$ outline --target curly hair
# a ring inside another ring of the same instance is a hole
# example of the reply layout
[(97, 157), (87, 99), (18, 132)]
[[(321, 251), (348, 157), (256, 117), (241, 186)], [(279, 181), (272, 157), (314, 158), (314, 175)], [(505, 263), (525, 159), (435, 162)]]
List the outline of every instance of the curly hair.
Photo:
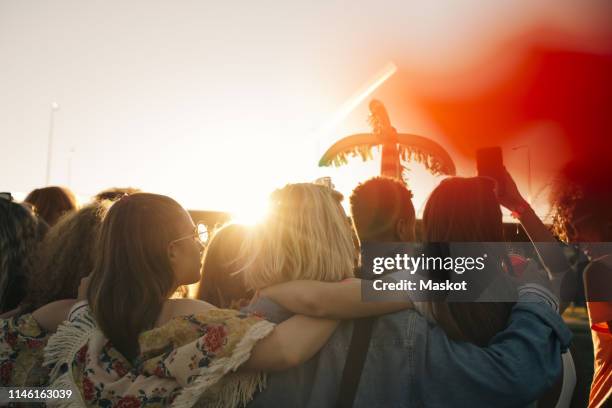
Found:
[(360, 184), (354, 189), (350, 198), (351, 215), (360, 241), (380, 241), (383, 236), (394, 235), (396, 224), (399, 219), (405, 219), (414, 225), (416, 218), (415, 211), (412, 201), (412, 192), (401, 181), (387, 177), (374, 177)]
[(568, 163), (563, 167), (554, 181), (550, 196), (553, 228), (554, 232), (566, 243), (575, 239), (576, 226), (580, 224), (592, 226), (601, 232), (602, 238), (607, 241), (612, 240), (612, 231), (610, 231), (610, 224), (612, 218), (612, 165), (608, 160), (593, 157), (588, 160), (574, 160)]
[(36, 251), (39, 244), (48, 228), (45, 222), (39, 218), (28, 208), (21, 204), (0, 198), (0, 313), (15, 309), (26, 294), (26, 283), (31, 272)]
[(51, 228), (41, 244), (37, 255), (36, 264), (27, 285), (27, 294), (21, 306), (22, 312), (27, 312), (54, 301), (69, 298), (76, 298), (81, 279), (89, 274), (93, 267), (94, 256), (99, 228), (106, 213), (111, 204), (109, 201), (98, 201), (90, 204), (75, 212), (71, 212), (60, 218), (56, 225)]
[(138, 188), (128, 187), (113, 187), (104, 190), (98, 193), (94, 196), (94, 200), (99, 201), (107, 200), (114, 201), (121, 199), (124, 196), (131, 195), (142, 191)]

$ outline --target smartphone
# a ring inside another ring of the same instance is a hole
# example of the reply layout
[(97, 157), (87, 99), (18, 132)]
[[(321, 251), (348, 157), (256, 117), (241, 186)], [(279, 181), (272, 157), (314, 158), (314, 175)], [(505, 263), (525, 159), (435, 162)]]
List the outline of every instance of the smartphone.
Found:
[(505, 190), (504, 179), (505, 179), (504, 174), (505, 171), (501, 147), (497, 146), (495, 147), (491, 147), (479, 149), (476, 152), (476, 159), (478, 176), (493, 178), (497, 183), (499, 194), (502, 196)]

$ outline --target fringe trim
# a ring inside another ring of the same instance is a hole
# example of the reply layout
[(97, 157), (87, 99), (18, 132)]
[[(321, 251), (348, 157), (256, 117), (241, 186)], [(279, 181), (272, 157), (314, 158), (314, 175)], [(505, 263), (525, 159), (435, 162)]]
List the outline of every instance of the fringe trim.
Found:
[[(217, 383), (228, 373), (236, 370), (247, 361), (256, 342), (267, 336), (273, 330), (275, 325), (267, 321), (261, 321), (251, 327), (237, 345), (231, 356), (216, 360), (207, 368), (205, 373), (200, 376), (190, 385), (184, 388), (172, 403), (171, 408), (192, 408), (207, 389)], [(249, 374), (239, 373), (228, 377), (228, 382), (224, 384), (215, 400), (207, 401), (206, 407), (216, 408), (235, 407), (244, 405), (251, 400), (255, 391), (264, 389), (266, 382), (265, 373)]]
[[(232, 373), (249, 359), (252, 350), (256, 342), (266, 337), (275, 328), (274, 324), (264, 320), (257, 323), (248, 329), (244, 337), (240, 340), (231, 356), (216, 360), (190, 385), (182, 389), (171, 405), (174, 408), (190, 408), (197, 404), (201, 396), (212, 386), (216, 384), (227, 374), (231, 372), (223, 386), (213, 400), (207, 401), (206, 406), (213, 408), (219, 408), (243, 406), (251, 400), (255, 392), (264, 388), (266, 384), (266, 378), (265, 373), (248, 374), (242, 373)], [(72, 371), (72, 362), (75, 355), (87, 342), (97, 329), (95, 321), (90, 313), (84, 313), (79, 318), (74, 320), (69, 324), (62, 324), (54, 335), (49, 339), (45, 352), (44, 366), (52, 365), (50, 389), (71, 389), (75, 395), (68, 400), (49, 401), (47, 405), (65, 408), (81, 408), (86, 406), (79, 389), (75, 383)], [(63, 364), (67, 364), (67, 371), (60, 375), (59, 370)]]
[[(44, 352), (44, 366), (52, 365), (52, 369), (50, 375), (50, 388), (62, 390), (72, 390), (74, 395), (69, 399), (63, 400), (47, 401), (48, 406), (55, 406), (65, 408), (81, 408), (87, 406), (82, 398), (80, 390), (75, 383), (72, 373), (72, 362), (75, 355), (88, 341), (97, 328), (95, 321), (90, 313), (83, 313), (78, 318), (69, 323), (64, 323), (59, 326), (57, 332), (50, 337)], [(63, 364), (67, 364), (67, 371), (62, 374), (58, 374)]]

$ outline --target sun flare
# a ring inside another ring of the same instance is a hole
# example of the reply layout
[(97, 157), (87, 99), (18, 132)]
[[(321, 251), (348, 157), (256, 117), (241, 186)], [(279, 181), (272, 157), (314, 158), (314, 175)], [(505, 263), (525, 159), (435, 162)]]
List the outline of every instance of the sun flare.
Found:
[(269, 212), (269, 206), (267, 200), (255, 200), (251, 201), (245, 201), (242, 206), (231, 211), (232, 220), (237, 223), (247, 225), (254, 225), (265, 219)]

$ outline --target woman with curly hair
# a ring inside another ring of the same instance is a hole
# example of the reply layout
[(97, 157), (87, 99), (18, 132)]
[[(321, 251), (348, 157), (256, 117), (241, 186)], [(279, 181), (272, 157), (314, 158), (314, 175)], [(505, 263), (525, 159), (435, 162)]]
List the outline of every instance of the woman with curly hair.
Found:
[(589, 407), (600, 407), (612, 402), (612, 249), (610, 243), (612, 239), (612, 167), (608, 158), (590, 158), (589, 162), (577, 160), (569, 163), (563, 168), (555, 182), (551, 199), (553, 207), (554, 225), (557, 232), (565, 241), (579, 245), (587, 255), (590, 262), (584, 270), (583, 279), (594, 348), (594, 373), (589, 400)]
[(63, 299), (76, 298), (81, 279), (92, 271), (98, 232), (103, 218), (111, 202), (94, 202), (77, 211), (65, 215), (50, 229), (41, 243), (34, 260), (26, 289), (26, 295), (19, 307), (5, 314), (0, 321), (0, 384), (7, 386), (41, 386), (46, 384), (48, 379), (48, 371), (42, 367), (44, 348), (47, 342), (50, 332), (41, 327), (32, 316), (32, 311), (46, 304)]
[(69, 213), (60, 218), (56, 225), (50, 228), (38, 251), (36, 263), (27, 287), (27, 293), (24, 300), (20, 306), (21, 313), (29, 312), (53, 301), (71, 298), (76, 298), (81, 279), (89, 275), (92, 269), (95, 254), (96, 242), (102, 221), (111, 204), (111, 201), (96, 201), (75, 212)]

